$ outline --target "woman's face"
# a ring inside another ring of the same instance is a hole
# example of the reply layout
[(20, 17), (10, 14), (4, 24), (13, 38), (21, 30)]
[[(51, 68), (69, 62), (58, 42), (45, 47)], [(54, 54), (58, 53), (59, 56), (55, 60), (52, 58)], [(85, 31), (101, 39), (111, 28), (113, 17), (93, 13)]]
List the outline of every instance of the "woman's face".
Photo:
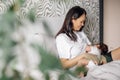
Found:
[(72, 20), (73, 26), (73, 30), (75, 31), (79, 31), (82, 27), (82, 25), (83, 27), (85, 22), (86, 16), (84, 13), (83, 15), (81, 15), (78, 19), (74, 19)]

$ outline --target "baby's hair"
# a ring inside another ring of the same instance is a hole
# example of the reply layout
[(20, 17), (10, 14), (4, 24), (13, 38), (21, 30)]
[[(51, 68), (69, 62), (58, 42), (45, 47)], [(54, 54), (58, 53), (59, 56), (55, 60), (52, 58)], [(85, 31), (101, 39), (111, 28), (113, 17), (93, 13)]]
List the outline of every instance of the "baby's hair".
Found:
[(108, 52), (108, 46), (105, 44), (104, 43), (100, 43), (99, 46), (100, 44), (99, 49), (101, 49), (101, 55), (106, 55)]

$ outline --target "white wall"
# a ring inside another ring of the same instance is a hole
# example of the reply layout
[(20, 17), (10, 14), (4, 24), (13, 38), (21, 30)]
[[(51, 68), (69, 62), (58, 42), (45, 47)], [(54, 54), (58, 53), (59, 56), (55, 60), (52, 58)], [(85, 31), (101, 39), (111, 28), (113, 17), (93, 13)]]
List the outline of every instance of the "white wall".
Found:
[(108, 44), (110, 50), (113, 49), (118, 48), (116, 47), (120, 47), (120, 0), (104, 0), (104, 43)]

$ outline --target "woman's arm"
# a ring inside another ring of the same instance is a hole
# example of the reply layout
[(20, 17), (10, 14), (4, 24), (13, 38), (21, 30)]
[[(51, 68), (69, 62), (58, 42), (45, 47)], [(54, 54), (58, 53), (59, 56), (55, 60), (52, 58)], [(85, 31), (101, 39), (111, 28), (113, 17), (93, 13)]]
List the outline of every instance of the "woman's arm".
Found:
[(78, 64), (78, 61), (82, 59), (83, 58), (85, 58), (81, 55), (79, 56), (78, 56), (72, 59), (60, 58), (60, 60), (64, 69), (67, 69), (72, 67)]
[(117, 48), (111, 51), (111, 55), (113, 60), (120, 60), (120, 47)]
[(96, 55), (85, 53), (82, 54), (72, 59), (60, 58), (60, 60), (64, 69), (66, 69), (70, 68), (74, 66), (78, 66), (79, 61), (83, 60), (84, 59), (88, 60), (87, 61), (86, 63), (88, 63), (89, 60), (91, 60), (96, 64), (100, 63), (99, 62), (99, 60)]

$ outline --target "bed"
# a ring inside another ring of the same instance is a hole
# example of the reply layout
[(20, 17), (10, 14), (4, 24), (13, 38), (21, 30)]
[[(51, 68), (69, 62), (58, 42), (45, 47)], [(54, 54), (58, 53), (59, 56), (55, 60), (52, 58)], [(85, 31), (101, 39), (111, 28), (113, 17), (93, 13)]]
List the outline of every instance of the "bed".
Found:
[(97, 66), (94, 68), (89, 70), (87, 76), (83, 78), (78, 79), (81, 80), (120, 80), (120, 60), (116, 61), (113, 61), (109, 63), (99, 66)]

